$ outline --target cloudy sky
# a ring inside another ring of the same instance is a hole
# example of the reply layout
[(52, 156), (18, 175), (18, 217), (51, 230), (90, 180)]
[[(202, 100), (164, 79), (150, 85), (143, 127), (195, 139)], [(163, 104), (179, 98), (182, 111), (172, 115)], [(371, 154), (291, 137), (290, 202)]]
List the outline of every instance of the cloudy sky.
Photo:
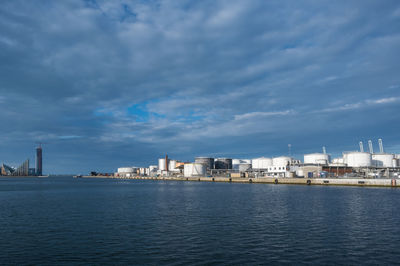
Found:
[(209, 0), (201, 1), (178, 0), (100, 1), (90, 0), (50, 1), (27, 1), (9, 0), (0, 4), (0, 162), (16, 165), (29, 157), (34, 165), (35, 142), (44, 142), (44, 172), (49, 173), (87, 173), (92, 170), (113, 172), (119, 166), (155, 164), (166, 152), (174, 159), (192, 160), (195, 155), (243, 158), (284, 155), (288, 154), (288, 143), (292, 144), (292, 153), (302, 159), (303, 153), (320, 152), (323, 145), (334, 156), (345, 150), (357, 150), (359, 141), (373, 140), (377, 150), (377, 139), (382, 138), (387, 152), (400, 152), (400, 0), (320, 1)]

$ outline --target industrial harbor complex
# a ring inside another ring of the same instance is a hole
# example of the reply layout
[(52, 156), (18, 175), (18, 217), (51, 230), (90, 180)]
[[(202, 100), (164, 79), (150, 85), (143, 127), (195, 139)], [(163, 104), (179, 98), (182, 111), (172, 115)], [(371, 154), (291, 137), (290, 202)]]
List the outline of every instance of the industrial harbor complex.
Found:
[[(196, 157), (193, 162), (184, 162), (166, 157), (158, 159), (158, 164), (145, 167), (138, 167), (130, 166), (118, 168), (116, 172), (110, 175), (115, 178), (162, 178), (166, 179), (181, 178), (212, 178), (226, 178), (230, 181), (233, 179), (244, 179), (252, 181), (261, 180), (268, 178), (273, 179), (275, 183), (281, 180), (293, 178), (299, 178), (310, 179), (314, 178), (359, 179), (391, 179), (395, 180), (400, 177), (400, 154), (385, 153), (381, 139), (378, 139), (379, 152), (374, 152), (372, 141), (368, 141), (369, 150), (365, 152), (362, 141), (359, 143), (360, 149), (356, 151), (344, 152), (340, 158), (332, 158), (326, 151), (324, 146), (321, 153), (317, 153), (305, 154), (302, 160), (286, 156), (270, 158), (265, 157), (249, 159), (220, 158), (204, 157)], [(98, 173), (92, 172), (91, 176), (96, 176)]]

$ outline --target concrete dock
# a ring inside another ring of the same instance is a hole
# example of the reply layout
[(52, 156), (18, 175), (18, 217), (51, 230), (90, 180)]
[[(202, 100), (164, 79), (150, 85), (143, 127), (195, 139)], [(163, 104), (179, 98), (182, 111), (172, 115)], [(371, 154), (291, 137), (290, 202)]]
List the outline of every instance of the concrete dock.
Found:
[(376, 187), (400, 187), (400, 179), (373, 179), (351, 178), (268, 178), (264, 177), (260, 178), (242, 178), (220, 177), (158, 177), (138, 176), (125, 178), (114, 176), (82, 176), (82, 178), (101, 178), (124, 179), (154, 180), (180, 181), (201, 182), (222, 182), (245, 183), (275, 184), (296, 185), (303, 185), (346, 186)]

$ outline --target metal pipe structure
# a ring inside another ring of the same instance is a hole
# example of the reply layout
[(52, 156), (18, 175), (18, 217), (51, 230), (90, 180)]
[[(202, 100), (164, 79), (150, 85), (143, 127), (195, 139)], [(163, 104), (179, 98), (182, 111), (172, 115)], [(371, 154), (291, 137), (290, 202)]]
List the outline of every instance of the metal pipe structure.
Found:
[(371, 140), (368, 140), (369, 150), (369, 151), (372, 155), (374, 153), (373, 149), (373, 145)]
[(360, 148), (360, 152), (364, 152), (364, 149), (362, 141), (360, 141), (359, 144)]
[(383, 144), (382, 139), (378, 139), (378, 140), (379, 145), (380, 153), (384, 153)]

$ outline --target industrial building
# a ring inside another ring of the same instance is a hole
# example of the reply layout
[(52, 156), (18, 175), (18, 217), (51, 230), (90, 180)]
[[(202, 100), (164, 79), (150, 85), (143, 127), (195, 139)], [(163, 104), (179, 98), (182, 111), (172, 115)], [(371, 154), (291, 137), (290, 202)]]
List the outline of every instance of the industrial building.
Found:
[(360, 150), (344, 152), (341, 157), (331, 159), (324, 146), (321, 153), (313, 153), (305, 154), (302, 161), (289, 156), (267, 157), (262, 157), (251, 159), (200, 157), (195, 157), (193, 162), (182, 162), (178, 160), (172, 159), (167, 156), (158, 159), (158, 165), (152, 165), (146, 168), (132, 167), (127, 167), (119, 168), (115, 175), (119, 177), (147, 176), (156, 177), (208, 177), (245, 177), (254, 178), (273, 177), (278, 178), (297, 177), (301, 178), (336, 177), (391, 178), (396, 178), (400, 176), (400, 155), (396, 154), (384, 153), (382, 141), (383, 140), (379, 139), (379, 153), (374, 153), (371, 139), (369, 142), (369, 152), (365, 151), (360, 141)]

